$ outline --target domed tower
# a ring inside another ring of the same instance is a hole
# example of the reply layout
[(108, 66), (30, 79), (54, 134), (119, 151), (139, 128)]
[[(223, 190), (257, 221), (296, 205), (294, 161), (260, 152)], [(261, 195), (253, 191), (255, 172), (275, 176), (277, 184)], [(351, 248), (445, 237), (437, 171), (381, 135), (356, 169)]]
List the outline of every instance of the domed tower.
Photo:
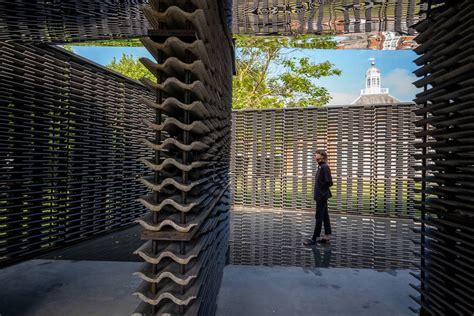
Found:
[(399, 103), (401, 102), (389, 94), (389, 88), (381, 88), (381, 73), (379, 69), (375, 66), (375, 59), (371, 58), (371, 67), (367, 70), (365, 78), (365, 89), (362, 89), (359, 97), (354, 101), (350, 104), (388, 104)]
[(375, 67), (375, 59), (371, 59), (371, 67), (367, 70), (366, 75), (366, 88), (361, 91), (361, 94), (364, 95), (376, 94), (387, 93), (388, 95), (388, 89), (384, 89), (383, 93), (381, 87), (381, 76), (380, 71), (379, 69)]

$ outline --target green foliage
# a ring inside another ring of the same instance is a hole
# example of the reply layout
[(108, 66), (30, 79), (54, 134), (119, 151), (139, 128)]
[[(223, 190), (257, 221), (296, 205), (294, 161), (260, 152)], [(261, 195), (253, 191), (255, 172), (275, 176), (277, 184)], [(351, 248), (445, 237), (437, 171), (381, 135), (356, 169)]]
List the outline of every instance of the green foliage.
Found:
[(68, 45), (73, 46), (93, 46), (114, 47), (143, 47), (143, 45), (140, 41), (139, 39), (119, 39), (117, 40), (112, 40), (96, 41), (80, 42), (68, 44)]
[(305, 36), (287, 37), (249, 37), (240, 35), (236, 37), (237, 41), (238, 52), (236, 60), (237, 74), (233, 82), (233, 105), (234, 109), (257, 108), (273, 108), (319, 106), (327, 104), (331, 98), (329, 92), (324, 87), (320, 87), (314, 84), (314, 80), (323, 77), (342, 74), (340, 70), (334, 69), (334, 65), (328, 62), (318, 63), (312, 63), (308, 57), (299, 58), (289, 57), (295, 52), (302, 49), (333, 48), (337, 44), (326, 37)]
[[(336, 43), (327, 37), (305, 35), (290, 37), (280, 37), (276, 36), (266, 37), (236, 35), (238, 51), (236, 60), (237, 74), (233, 82), (233, 105), (234, 109), (255, 108), (273, 108), (319, 106), (327, 104), (331, 98), (326, 88), (318, 86), (313, 81), (322, 77), (342, 74), (340, 70), (334, 68), (334, 65), (328, 62), (318, 63), (312, 63), (308, 57), (299, 58), (291, 57), (293, 53), (303, 49), (335, 48)], [(154, 76), (135, 58), (131, 55), (123, 55), (118, 62), (115, 58), (107, 67), (133, 79), (138, 79), (145, 77), (154, 80)], [(87, 43), (96, 46), (142, 46), (138, 40), (115, 40), (110, 41)]]
[(61, 47), (66, 50), (72, 53), (74, 52), (73, 47), (70, 45), (62, 45)]
[(295, 35), (290, 37), (278, 36), (261, 36), (235, 35), (234, 33), (234, 38), (236, 39), (237, 47), (242, 48), (257, 48), (264, 49), (287, 48), (312, 49), (334, 49), (337, 47), (337, 43), (327, 36), (301, 35)]
[(116, 58), (113, 58), (112, 62), (105, 66), (124, 75), (133, 79), (138, 80), (145, 77), (155, 81), (154, 75), (147, 70), (141, 63), (138, 59), (133, 57), (133, 55), (129, 55), (123, 54), (119, 62), (117, 62)]

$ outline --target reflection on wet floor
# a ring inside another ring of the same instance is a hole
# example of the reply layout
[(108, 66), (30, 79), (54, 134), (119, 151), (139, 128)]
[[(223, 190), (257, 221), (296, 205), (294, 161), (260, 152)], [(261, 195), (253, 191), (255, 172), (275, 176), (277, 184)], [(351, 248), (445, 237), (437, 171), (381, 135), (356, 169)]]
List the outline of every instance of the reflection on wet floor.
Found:
[(418, 248), (411, 242), (417, 236), (412, 230), (414, 223), (409, 219), (379, 218), (348, 215), (331, 215), (333, 231), (333, 237), (330, 244), (320, 244), (309, 247), (302, 245), (303, 240), (311, 236), (314, 225), (314, 213), (308, 212), (300, 212), (266, 209), (250, 209), (236, 208), (233, 213), (231, 239), (231, 251), (230, 256), (231, 264), (281, 266), (320, 267), (339, 267), (368, 268), (381, 270), (402, 269), (414, 269), (412, 262), (416, 262), (413, 252)]
[(317, 267), (329, 267), (330, 265), (331, 259), (332, 249), (331, 245), (325, 245), (321, 248), (313, 246), (312, 249), (313, 254), (314, 258), (314, 266)]
[[(230, 245), (230, 264), (249, 265), (316, 267), (339, 267), (368, 268), (382, 270), (414, 268), (411, 263), (416, 261), (413, 252), (418, 248), (410, 241), (418, 237), (412, 231), (413, 221), (409, 219), (393, 219), (331, 214), (331, 220), (334, 234), (330, 244), (307, 247), (301, 244), (304, 239), (311, 236), (314, 226), (314, 213), (306, 212), (285, 211), (276, 209), (253, 209), (236, 207), (232, 213)], [(138, 224), (127, 229), (115, 232), (74, 245), (43, 256), (49, 259), (106, 261), (131, 261), (142, 262), (139, 257), (132, 254), (143, 242), (140, 238), (141, 228)]]

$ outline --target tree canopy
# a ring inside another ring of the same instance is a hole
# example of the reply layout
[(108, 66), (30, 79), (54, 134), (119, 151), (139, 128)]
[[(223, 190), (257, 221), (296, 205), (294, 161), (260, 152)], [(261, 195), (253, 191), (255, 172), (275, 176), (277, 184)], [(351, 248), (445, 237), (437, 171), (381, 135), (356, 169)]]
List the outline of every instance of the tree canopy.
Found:
[(68, 45), (73, 46), (93, 46), (114, 47), (143, 47), (143, 45), (140, 41), (139, 39), (116, 39), (112, 40), (104, 40), (94, 41), (80, 42), (76, 42), (68, 44)]
[(120, 60), (117, 62), (116, 58), (114, 57), (111, 63), (105, 66), (109, 68), (133, 79), (138, 80), (145, 77), (151, 80), (156, 80), (153, 74), (144, 67), (139, 60), (132, 55), (123, 54)]
[(336, 43), (327, 38), (311, 36), (283, 37), (263, 37), (237, 36), (237, 46), (238, 50), (236, 58), (237, 74), (233, 82), (233, 105), (234, 109), (255, 108), (273, 108), (319, 106), (327, 104), (331, 98), (327, 89), (316, 85), (314, 81), (322, 77), (340, 75), (341, 71), (335, 68), (330, 62), (314, 63), (307, 57), (294, 57), (301, 49), (316, 48), (334, 48)]
[[(236, 57), (237, 74), (233, 81), (233, 109), (322, 106), (330, 101), (331, 97), (327, 89), (316, 84), (317, 79), (329, 76), (340, 75), (341, 71), (330, 62), (314, 63), (302, 53), (304, 49), (313, 49), (336, 48), (336, 43), (327, 37), (305, 35), (292, 37), (271, 36), (267, 37), (236, 35), (237, 52)], [(115, 57), (107, 67), (123, 74), (133, 79), (139, 79), (143, 77), (154, 79), (153, 75), (132, 55), (124, 54), (118, 62)], [(116, 46), (116, 44), (105, 42), (100, 45)], [(127, 46), (136, 46), (135, 40)], [(123, 45), (123, 41), (119, 41), (120, 45)]]

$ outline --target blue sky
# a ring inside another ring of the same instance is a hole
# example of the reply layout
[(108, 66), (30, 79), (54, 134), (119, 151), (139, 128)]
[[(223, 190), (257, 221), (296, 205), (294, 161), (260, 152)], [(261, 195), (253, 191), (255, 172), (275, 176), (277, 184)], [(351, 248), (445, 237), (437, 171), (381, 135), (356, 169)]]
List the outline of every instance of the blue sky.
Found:
[[(364, 79), (365, 73), (370, 65), (369, 58), (375, 58), (377, 66), (381, 71), (382, 77), (382, 88), (390, 88), (390, 94), (402, 101), (411, 101), (415, 98), (415, 94), (419, 92), (411, 83), (417, 79), (412, 73), (417, 67), (412, 61), (416, 58), (416, 54), (410, 50), (396, 51), (364, 50), (313, 50), (303, 50), (293, 55), (296, 57), (308, 57), (314, 62), (318, 62), (329, 61), (342, 71), (342, 75), (324, 78), (316, 80), (316, 84), (327, 88), (331, 94), (332, 98), (330, 104), (348, 104), (356, 98), (364, 87)], [(105, 47), (75, 46), (73, 48), (75, 53), (103, 65), (109, 64), (114, 57), (120, 58), (124, 54), (131, 54), (137, 57), (147, 57), (152, 58), (145, 48), (137, 47)]]

